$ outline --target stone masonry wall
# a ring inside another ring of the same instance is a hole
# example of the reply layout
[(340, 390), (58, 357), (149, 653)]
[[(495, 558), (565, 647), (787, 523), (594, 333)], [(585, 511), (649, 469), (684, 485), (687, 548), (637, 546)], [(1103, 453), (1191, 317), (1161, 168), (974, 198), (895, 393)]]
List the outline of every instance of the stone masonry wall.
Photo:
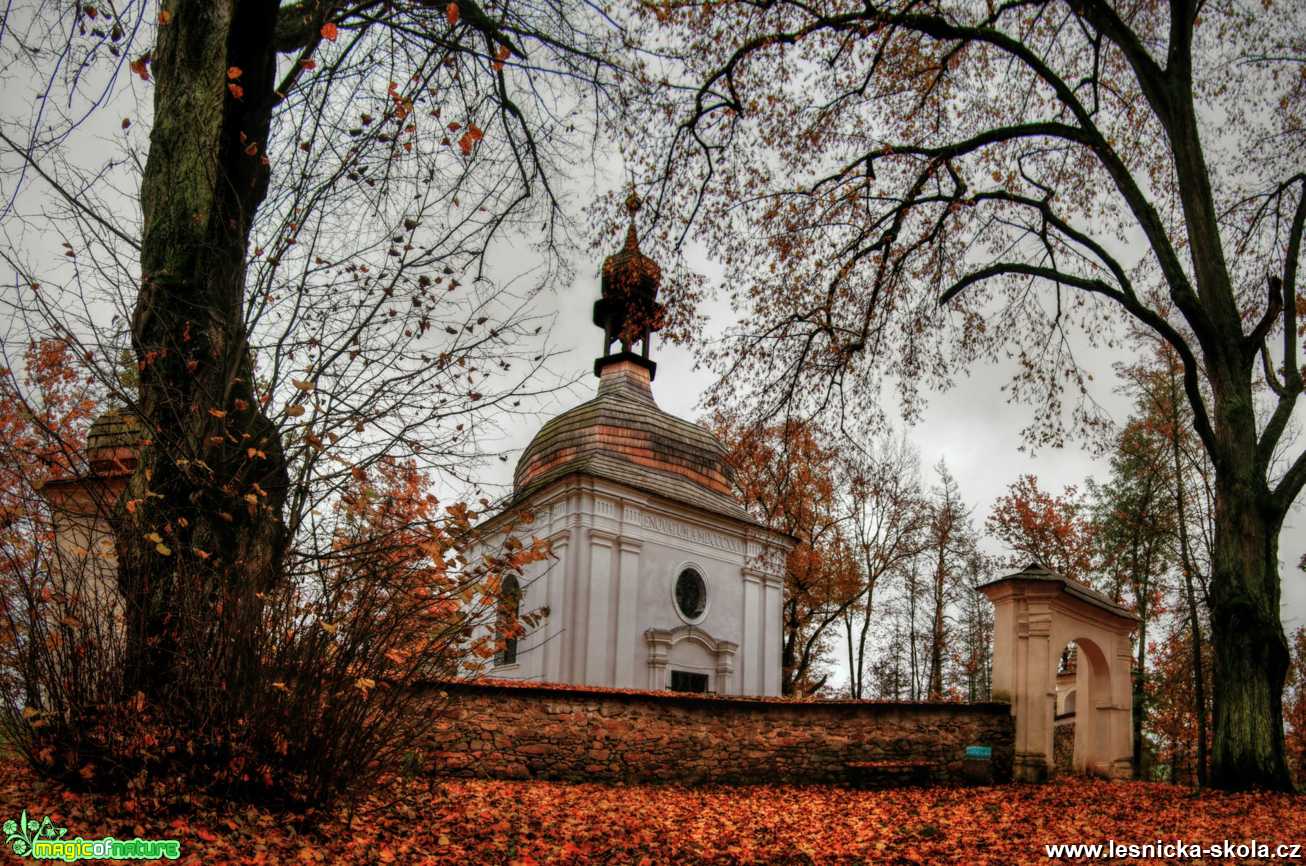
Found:
[(1057, 722), (1054, 728), (1053, 744), (1054, 772), (1058, 774), (1067, 774), (1073, 772), (1073, 761), (1075, 726), (1075, 719), (1071, 718), (1067, 721)]
[(1010, 780), (1013, 754), (1013, 722), (1008, 704), (886, 703), (859, 701), (794, 702), (775, 699), (731, 698), (548, 685), (496, 683), (450, 683), (439, 688), (448, 695), (428, 745), (433, 773), (481, 778), (698, 784), (785, 783), (843, 783), (849, 779), (849, 762), (927, 760), (933, 782), (963, 782), (962, 763), (967, 745), (991, 745), (995, 781)]

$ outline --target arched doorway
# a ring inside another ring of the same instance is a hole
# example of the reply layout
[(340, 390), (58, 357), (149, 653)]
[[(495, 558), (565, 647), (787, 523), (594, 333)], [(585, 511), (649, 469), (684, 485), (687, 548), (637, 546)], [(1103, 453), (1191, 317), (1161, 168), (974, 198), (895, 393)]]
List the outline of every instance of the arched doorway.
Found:
[(1062, 690), (1073, 695), (1075, 716), (1072, 767), (1078, 772), (1117, 777), (1132, 776), (1132, 708), (1130, 635), (1139, 621), (1135, 613), (1110, 601), (1106, 596), (1034, 563), (1021, 571), (978, 587), (995, 606), (993, 698), (1010, 702), (1015, 720), (1014, 777), (1022, 781), (1042, 781), (1049, 777), (1054, 764), (1054, 728), (1059, 709), (1064, 715), (1064, 699), (1058, 707), (1058, 674), (1063, 651), (1072, 644), (1077, 654), (1073, 685)]

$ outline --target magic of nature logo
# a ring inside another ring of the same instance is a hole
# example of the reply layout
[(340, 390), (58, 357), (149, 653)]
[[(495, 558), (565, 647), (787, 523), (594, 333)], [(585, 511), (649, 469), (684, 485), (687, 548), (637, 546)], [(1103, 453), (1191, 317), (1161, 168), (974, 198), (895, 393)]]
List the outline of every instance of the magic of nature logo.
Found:
[(178, 859), (180, 855), (180, 843), (172, 839), (144, 839), (138, 838), (122, 840), (110, 837), (92, 839), (66, 838), (67, 829), (53, 825), (49, 815), (38, 821), (29, 818), (25, 809), (20, 818), (6, 820), (3, 825), (6, 843), (17, 856), (39, 860), (74, 862), (80, 860), (141, 860)]

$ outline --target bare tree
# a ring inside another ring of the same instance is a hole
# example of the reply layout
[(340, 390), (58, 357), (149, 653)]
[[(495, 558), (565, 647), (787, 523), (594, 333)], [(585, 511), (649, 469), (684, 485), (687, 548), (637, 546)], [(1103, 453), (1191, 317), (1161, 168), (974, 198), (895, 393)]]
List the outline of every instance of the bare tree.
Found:
[(930, 700), (941, 700), (945, 695), (945, 665), (948, 660), (949, 624), (948, 612), (964, 585), (965, 567), (975, 550), (977, 539), (970, 520), (970, 510), (963, 501), (955, 477), (951, 475), (944, 461), (940, 460), (934, 470), (938, 478), (930, 504), (928, 522), (925, 535), (924, 557), (928, 563), (928, 584), (927, 595), (930, 611), (929, 649), (927, 695)]
[(848, 513), (846, 534), (859, 560), (862, 587), (860, 597), (843, 612), (847, 644), (851, 697), (859, 699), (869, 694), (866, 688), (868, 641), (872, 628), (883, 626), (875, 606), (876, 588), (921, 551), (927, 519), (927, 506), (920, 487), (918, 455), (904, 435), (897, 437), (884, 436), (865, 449), (854, 447), (847, 451), (840, 468), (840, 495), (844, 502), (840, 510)]

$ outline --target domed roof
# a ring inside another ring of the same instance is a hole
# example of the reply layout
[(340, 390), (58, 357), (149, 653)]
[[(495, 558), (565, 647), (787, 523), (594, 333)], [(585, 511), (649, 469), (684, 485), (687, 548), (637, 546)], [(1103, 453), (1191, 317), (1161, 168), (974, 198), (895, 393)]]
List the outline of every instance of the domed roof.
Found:
[(97, 416), (88, 430), (86, 447), (88, 451), (125, 447), (134, 447), (140, 444), (144, 437), (142, 428), (135, 415), (122, 408), (111, 408)]
[(519, 501), (549, 483), (577, 472), (620, 483), (688, 506), (749, 522), (754, 522), (732, 496), (733, 473), (726, 460), (727, 452), (721, 442), (706, 429), (660, 410), (652, 398), (649, 370), (638, 362), (616, 359), (603, 365), (596, 397), (547, 421), (521, 455), (514, 474), (514, 501)]
[(94, 473), (104, 475), (129, 474), (135, 467), (137, 451), (147, 438), (142, 424), (136, 415), (123, 408), (111, 408), (98, 416), (90, 426), (87, 436), (86, 449), (91, 468)]

